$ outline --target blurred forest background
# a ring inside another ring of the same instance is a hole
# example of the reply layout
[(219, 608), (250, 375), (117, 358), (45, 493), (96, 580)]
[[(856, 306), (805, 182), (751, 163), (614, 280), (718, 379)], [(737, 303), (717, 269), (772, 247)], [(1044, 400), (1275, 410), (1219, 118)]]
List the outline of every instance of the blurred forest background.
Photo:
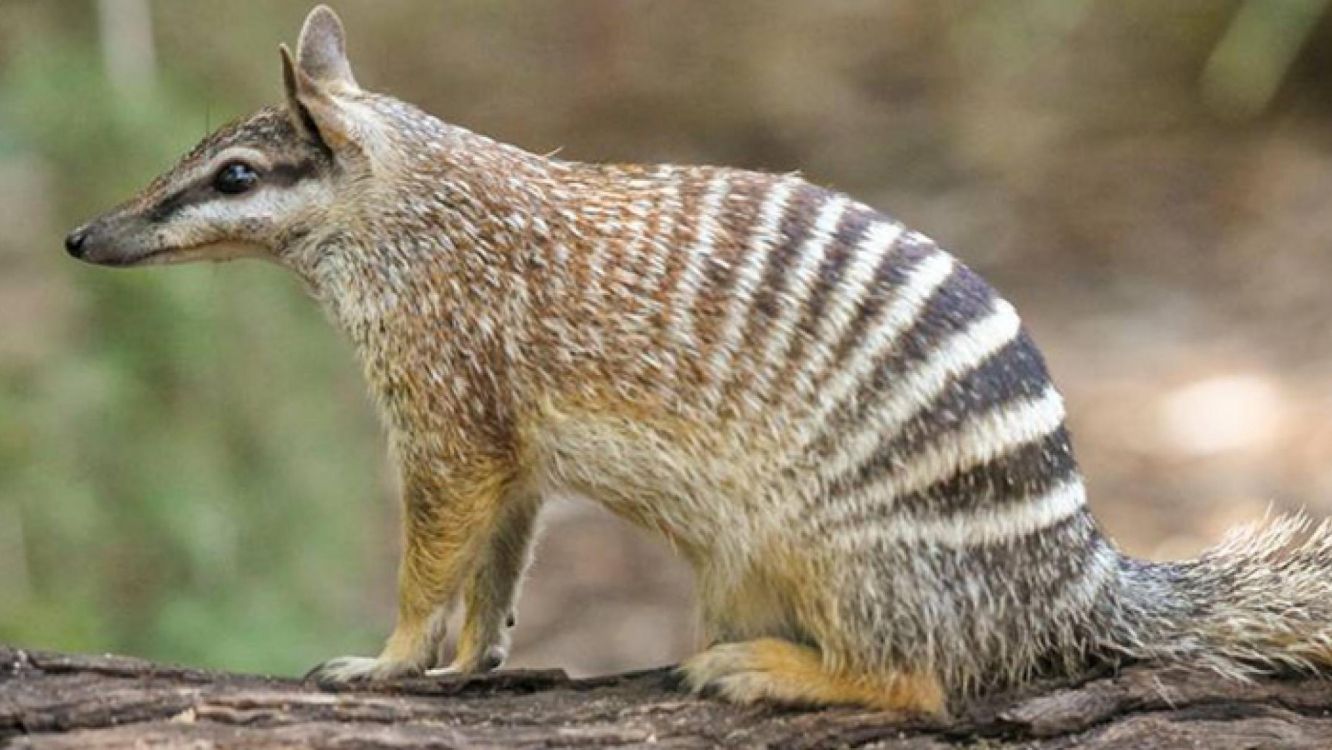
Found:
[[(1065, 392), (1096, 512), (1128, 551), (1157, 559), (1194, 554), (1234, 523), (1259, 519), (1269, 506), (1332, 514), (1332, 24), (1326, 0), (1010, 0), (1006, 2), (806, 0), (341, 1), (361, 84), (411, 100), (443, 118), (533, 150), (582, 160), (704, 162), (793, 171), (852, 193), (934, 236), (992, 279), (1023, 312)], [(333, 654), (376, 652), (391, 625), (398, 514), (383, 440), (350, 351), (292, 277), (259, 263), (114, 272), (67, 259), (60, 240), (72, 226), (126, 198), (213, 126), (282, 97), (276, 45), (294, 42), (308, 0), (201, 3), (182, 0), (0, 0), (0, 641), (50, 648), (122, 652), (232, 669), (294, 674)], [(689, 575), (668, 549), (582, 500), (554, 502), (520, 610), (514, 662), (588, 673), (671, 662), (694, 645)]]

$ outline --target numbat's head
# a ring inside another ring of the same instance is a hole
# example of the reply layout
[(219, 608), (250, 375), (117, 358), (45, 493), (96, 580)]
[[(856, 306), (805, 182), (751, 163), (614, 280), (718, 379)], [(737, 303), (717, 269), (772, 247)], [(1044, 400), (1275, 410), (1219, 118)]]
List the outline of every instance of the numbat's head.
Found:
[[(65, 242), (69, 254), (88, 262), (110, 266), (131, 266), (257, 256), (305, 270), (330, 253), (348, 248), (336, 238), (373, 225), (387, 211), (400, 210), (404, 192), (422, 200), (409, 181), (449, 169), (450, 136), (463, 138), (456, 130), (396, 99), (361, 91), (346, 58), (343, 25), (330, 9), (319, 5), (306, 17), (294, 60), (285, 46), (280, 49), (286, 105), (267, 108), (210, 134), (171, 169), (127, 203), (71, 232)], [(435, 191), (447, 189), (434, 179)]]

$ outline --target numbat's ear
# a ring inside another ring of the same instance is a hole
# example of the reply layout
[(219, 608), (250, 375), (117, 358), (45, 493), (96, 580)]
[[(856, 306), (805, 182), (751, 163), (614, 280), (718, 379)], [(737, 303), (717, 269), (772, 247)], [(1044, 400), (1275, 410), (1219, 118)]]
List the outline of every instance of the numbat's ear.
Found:
[(280, 47), (287, 104), (292, 123), (305, 136), (324, 145), (333, 151), (358, 146), (357, 132), (350, 108), (339, 98), (360, 91), (351, 71), (345, 49), (345, 34), (341, 22), (333, 11), (320, 4), (307, 16), (299, 38), (295, 62), (285, 44)]
[(340, 90), (353, 91), (359, 90), (346, 57), (345, 34), (342, 23), (336, 14), (327, 6), (319, 5), (312, 10), (304, 22), (297, 46), (297, 58), (300, 72), (304, 73), (309, 79), (332, 93), (336, 93)]

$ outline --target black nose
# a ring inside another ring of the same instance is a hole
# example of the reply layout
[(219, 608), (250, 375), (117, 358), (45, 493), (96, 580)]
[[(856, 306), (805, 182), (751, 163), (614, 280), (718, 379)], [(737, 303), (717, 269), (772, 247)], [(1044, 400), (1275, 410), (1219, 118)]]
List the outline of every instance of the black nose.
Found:
[(83, 247), (88, 234), (87, 227), (79, 227), (67, 235), (65, 239), (65, 247), (69, 255), (75, 258), (82, 258), (84, 252)]

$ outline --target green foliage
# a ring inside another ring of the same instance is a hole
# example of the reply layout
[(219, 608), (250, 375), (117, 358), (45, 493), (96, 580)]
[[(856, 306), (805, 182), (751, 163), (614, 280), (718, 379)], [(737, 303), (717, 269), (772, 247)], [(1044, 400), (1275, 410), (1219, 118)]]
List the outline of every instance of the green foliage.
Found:
[[(382, 501), (378, 436), (351, 357), (297, 283), (275, 268), (251, 264), (116, 273), (64, 261), (41, 265), (68, 283), (76, 312), (70, 329), (56, 331), (33, 367), (0, 361), (0, 577), (0, 640), (66, 649), (125, 651), (168, 660), (282, 673), (308, 668), (340, 644), (346, 651), (374, 651), (375, 630), (343, 592), (367, 590), (366, 562), (344, 551), (364, 548), (366, 506)], [(5, 148), (49, 164), (62, 218), (85, 217), (124, 198), (204, 132), (204, 107), (187, 81), (167, 80), (142, 99), (117, 97), (87, 49), (48, 41), (18, 51), (0, 82), (0, 112)], [(58, 235), (50, 237), (49, 250), (58, 253)]]

